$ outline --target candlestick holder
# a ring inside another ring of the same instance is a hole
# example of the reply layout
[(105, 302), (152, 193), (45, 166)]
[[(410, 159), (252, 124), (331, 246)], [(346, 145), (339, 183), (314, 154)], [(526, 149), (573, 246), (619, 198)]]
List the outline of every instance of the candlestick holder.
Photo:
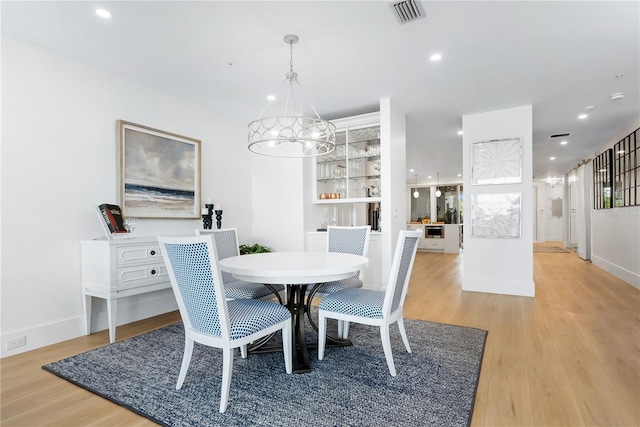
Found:
[(208, 214), (202, 214), (203, 224), (203, 229), (211, 229), (212, 227), (212, 220), (214, 204), (204, 204), (208, 211)]
[(207, 215), (203, 214), (202, 216), (203, 224), (203, 229), (211, 229), (212, 227), (212, 215)]
[(222, 215), (223, 211), (221, 210), (215, 210), (216, 217), (216, 221), (217, 229), (221, 229), (222, 221)]

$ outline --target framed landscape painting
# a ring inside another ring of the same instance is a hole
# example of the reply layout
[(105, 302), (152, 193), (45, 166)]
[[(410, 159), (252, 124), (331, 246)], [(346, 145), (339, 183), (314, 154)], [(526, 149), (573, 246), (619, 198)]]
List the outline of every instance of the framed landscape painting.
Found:
[(191, 219), (200, 217), (201, 193), (201, 141), (195, 139), (132, 123), (120, 119), (117, 123), (118, 133), (118, 191), (119, 203), (125, 216), (143, 218), (180, 218)]

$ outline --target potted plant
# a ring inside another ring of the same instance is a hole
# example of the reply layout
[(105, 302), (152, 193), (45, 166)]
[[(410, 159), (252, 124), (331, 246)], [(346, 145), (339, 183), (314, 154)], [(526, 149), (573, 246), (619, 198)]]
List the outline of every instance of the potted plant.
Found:
[(256, 243), (250, 246), (245, 244), (243, 244), (239, 246), (240, 255), (259, 253), (271, 252), (271, 248)]

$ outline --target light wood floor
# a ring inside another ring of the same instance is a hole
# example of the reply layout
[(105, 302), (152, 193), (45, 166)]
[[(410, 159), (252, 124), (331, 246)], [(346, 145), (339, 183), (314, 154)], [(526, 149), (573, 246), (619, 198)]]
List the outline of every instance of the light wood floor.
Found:
[[(405, 309), (405, 317), (483, 328), (489, 331), (472, 422), (476, 426), (640, 426), (640, 291), (571, 253), (534, 253), (534, 279), (536, 283), (536, 298), (461, 292), (461, 266), (463, 255), (418, 253), (412, 276)], [(1, 426), (146, 426), (154, 423), (42, 370), (43, 364), (108, 344), (108, 334), (104, 331), (1, 360)], [(180, 320), (176, 312), (117, 328), (118, 341)]]

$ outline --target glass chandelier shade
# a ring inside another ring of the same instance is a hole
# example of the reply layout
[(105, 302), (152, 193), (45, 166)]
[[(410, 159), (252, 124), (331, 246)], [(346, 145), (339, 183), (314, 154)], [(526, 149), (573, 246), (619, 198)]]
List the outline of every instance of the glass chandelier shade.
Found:
[(415, 190), (413, 194), (413, 197), (417, 199), (418, 197), (419, 199), (419, 194), (417, 186), (417, 173), (415, 176)]
[[(322, 119), (306, 96), (298, 81), (298, 74), (293, 71), (293, 44), (299, 40), (296, 35), (289, 34), (284, 37), (284, 41), (290, 45), (290, 70), (286, 75), (285, 84), (287, 88), (285, 97), (283, 114), (279, 116), (271, 116), (263, 117), (271, 105), (271, 103), (264, 109), (259, 118), (248, 125), (248, 147), (252, 152), (266, 156), (295, 158), (321, 156), (335, 151), (335, 125), (327, 120)], [(316, 117), (309, 116), (304, 113), (303, 100), (308, 104)]]
[(438, 199), (441, 195), (442, 194), (439, 188), (439, 173), (437, 173), (437, 183), (436, 190), (435, 194)]

